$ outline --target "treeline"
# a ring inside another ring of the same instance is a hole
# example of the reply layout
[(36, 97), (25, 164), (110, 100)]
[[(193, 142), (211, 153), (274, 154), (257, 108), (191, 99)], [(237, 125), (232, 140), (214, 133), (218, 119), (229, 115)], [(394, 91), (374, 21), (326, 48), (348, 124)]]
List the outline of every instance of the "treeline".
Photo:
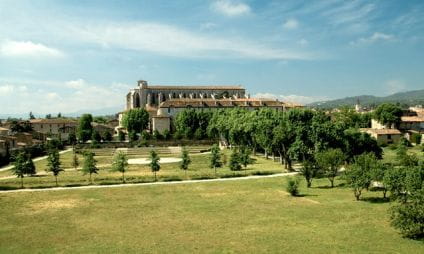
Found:
[(290, 170), (293, 161), (301, 161), (312, 160), (315, 154), (330, 149), (340, 149), (346, 156), (346, 161), (350, 161), (357, 155), (367, 152), (372, 152), (377, 158), (381, 158), (383, 152), (375, 140), (367, 134), (360, 132), (357, 128), (356, 115), (351, 112), (334, 116), (327, 115), (323, 112), (306, 109), (293, 109), (286, 112), (268, 108), (251, 111), (237, 108), (210, 112), (203, 112), (190, 109), (181, 112), (176, 116), (175, 125), (176, 132), (188, 138), (198, 135), (210, 138), (217, 138), (231, 146), (244, 147), (250, 148), (254, 153), (258, 151), (264, 152), (266, 156), (272, 155), (279, 157), (281, 162)]

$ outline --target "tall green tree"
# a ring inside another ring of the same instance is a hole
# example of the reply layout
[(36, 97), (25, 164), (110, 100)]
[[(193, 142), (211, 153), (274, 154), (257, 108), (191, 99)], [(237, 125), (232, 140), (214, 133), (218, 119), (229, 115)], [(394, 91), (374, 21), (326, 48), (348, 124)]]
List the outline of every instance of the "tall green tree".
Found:
[(394, 104), (390, 103), (384, 103), (380, 105), (379, 105), (374, 112), (373, 118), (382, 124), (391, 126), (392, 124), (396, 125), (400, 122), (402, 114), (402, 109), (398, 106)]
[(131, 132), (140, 133), (147, 128), (149, 121), (149, 115), (147, 111), (143, 108), (135, 108), (137, 109), (132, 109), (124, 113), (122, 121), (123, 126), (127, 129), (128, 132)]
[(341, 166), (344, 162), (345, 160), (345, 156), (341, 149), (329, 149), (327, 150), (322, 152), (316, 153), (315, 158), (325, 177), (326, 176), (329, 180), (332, 188), (334, 187), (334, 180), (337, 175), (339, 170)]
[(93, 128), (91, 124), (91, 123), (93, 120), (92, 115), (90, 114), (83, 114), (79, 119), (77, 130), (77, 134), (78, 140), (82, 142), (86, 142), (88, 140), (92, 137)]
[(150, 165), (151, 170), (154, 174), (155, 181), (157, 181), (157, 173), (160, 169), (160, 164), (159, 162), (160, 158), (154, 150), (151, 150), (150, 153), (150, 159), (151, 161), (149, 165)]
[(222, 166), (221, 157), (221, 155), (219, 147), (217, 144), (214, 144), (211, 149), (210, 166), (210, 168), (213, 168), (215, 172), (215, 177), (217, 174), (216, 168), (218, 168)]
[(99, 142), (101, 142), (102, 137), (101, 137), (100, 133), (96, 130), (94, 130), (92, 131), (92, 135), (91, 137), (92, 141)]
[(93, 184), (92, 175), (93, 174), (97, 174), (99, 169), (96, 167), (97, 162), (94, 158), (94, 153), (90, 152), (85, 152), (84, 155), (84, 159), (83, 166), (81, 170), (84, 174), (89, 174), (89, 179), (91, 184)]
[(191, 159), (190, 159), (188, 151), (184, 148), (183, 148), (181, 156), (180, 170), (181, 169), (185, 171), (185, 175), (187, 175), (187, 171), (188, 167), (191, 162)]
[(14, 163), (14, 167), (12, 168), (14, 175), (15, 175), (21, 179), (21, 188), (23, 188), (23, 178), (27, 171), (27, 159), (25, 154), (21, 152), (16, 155)]
[(316, 163), (313, 159), (309, 159), (311, 160), (305, 160), (302, 162), (302, 166), (300, 169), (300, 173), (305, 179), (307, 184), (307, 188), (309, 188), (313, 185), (312, 184), (313, 179), (319, 176), (319, 172), (320, 170)]
[(122, 172), (122, 182), (125, 183), (125, 175), (124, 175), (128, 168), (128, 159), (126, 154), (121, 151), (116, 154), (115, 154), (112, 165), (112, 171)]
[(370, 154), (363, 154), (358, 156), (354, 158), (354, 163), (346, 169), (344, 177), (348, 184), (352, 189), (354, 193), (356, 200), (360, 200), (360, 197), (364, 189), (368, 189), (371, 184), (372, 180), (372, 174), (376, 167), (378, 167), (378, 163), (377, 160), (373, 154), (369, 153)]
[(72, 132), (73, 133), (69, 133), (68, 138), (68, 144), (71, 145), (75, 145), (77, 143), (77, 139), (76, 134)]
[(72, 167), (74, 167), (75, 171), (79, 165), (79, 162), (77, 154), (75, 151), (75, 149), (73, 153), (72, 163)]
[(248, 148), (249, 147), (243, 146), (240, 148), (239, 155), (239, 161), (240, 163), (244, 168), (246, 171), (247, 165), (254, 163), (253, 162), (253, 158), (252, 160), (251, 155), (252, 151)]
[(235, 171), (240, 171), (241, 169), (240, 158), (239, 151), (238, 153), (237, 149), (233, 149), (233, 150), (230, 156), (229, 162), (229, 166), (230, 170)]
[(58, 186), (58, 182), (57, 178), (60, 172), (64, 170), (61, 167), (61, 165), (59, 153), (57, 149), (53, 149), (48, 152), (47, 163), (48, 166), (47, 171), (48, 171), (52, 172), (55, 177), (56, 186)]

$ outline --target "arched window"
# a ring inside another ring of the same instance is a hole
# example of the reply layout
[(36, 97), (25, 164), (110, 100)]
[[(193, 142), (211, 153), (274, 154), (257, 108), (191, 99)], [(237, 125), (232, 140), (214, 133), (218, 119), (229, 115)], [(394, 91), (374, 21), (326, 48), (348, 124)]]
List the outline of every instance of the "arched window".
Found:
[(140, 96), (137, 94), (135, 98), (135, 107), (138, 108), (140, 107)]

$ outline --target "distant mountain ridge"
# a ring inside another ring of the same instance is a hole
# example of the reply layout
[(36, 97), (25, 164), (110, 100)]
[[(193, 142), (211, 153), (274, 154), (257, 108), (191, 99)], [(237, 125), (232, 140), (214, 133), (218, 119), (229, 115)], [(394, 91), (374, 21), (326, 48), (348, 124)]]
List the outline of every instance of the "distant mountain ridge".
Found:
[(374, 107), (382, 103), (398, 103), (404, 106), (424, 105), (424, 89), (418, 90), (396, 93), (388, 96), (381, 97), (370, 95), (365, 95), (349, 97), (333, 100), (316, 102), (308, 104), (307, 106), (325, 109), (336, 108), (343, 106), (354, 106), (359, 99), (360, 105), (367, 107)]

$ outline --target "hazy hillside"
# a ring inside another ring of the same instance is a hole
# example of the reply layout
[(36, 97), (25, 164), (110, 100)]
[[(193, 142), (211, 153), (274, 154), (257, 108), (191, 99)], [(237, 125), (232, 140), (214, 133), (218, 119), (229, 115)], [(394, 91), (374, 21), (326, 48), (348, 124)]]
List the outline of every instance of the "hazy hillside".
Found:
[(405, 106), (424, 105), (424, 88), (423, 90), (419, 90), (397, 93), (387, 96), (383, 97), (379, 97), (370, 95), (364, 95), (352, 97), (348, 97), (340, 99), (326, 101), (316, 102), (307, 105), (311, 107), (324, 108), (336, 108), (342, 106), (354, 106), (359, 98), (359, 101), (362, 106), (372, 107), (382, 103), (388, 102), (393, 103), (399, 103)]

